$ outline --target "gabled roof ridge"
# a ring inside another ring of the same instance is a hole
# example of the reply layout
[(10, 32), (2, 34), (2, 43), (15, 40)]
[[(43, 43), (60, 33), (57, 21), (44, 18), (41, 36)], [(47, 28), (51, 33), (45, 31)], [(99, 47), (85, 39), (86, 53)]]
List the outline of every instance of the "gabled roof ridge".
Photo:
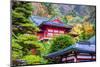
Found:
[(50, 18), (50, 19), (46, 17), (34, 16), (34, 15), (29, 18), (34, 22), (35, 22), (36, 25), (39, 26), (44, 24), (56, 26), (61, 27), (72, 28), (72, 26), (67, 24), (66, 24), (60, 20), (62, 23), (58, 23), (53, 21), (55, 19), (52, 20), (53, 17)]

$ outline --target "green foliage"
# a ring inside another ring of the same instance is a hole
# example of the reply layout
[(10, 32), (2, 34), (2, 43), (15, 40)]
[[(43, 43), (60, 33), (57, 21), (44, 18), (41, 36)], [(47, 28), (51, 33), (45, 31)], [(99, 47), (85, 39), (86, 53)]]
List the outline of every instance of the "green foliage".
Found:
[(23, 57), (22, 60), (24, 60), (28, 63), (26, 64), (46, 64), (47, 62), (48, 61), (39, 56), (35, 55), (27, 55)]
[(48, 42), (44, 43), (41, 44), (41, 48), (39, 49), (41, 53), (41, 56), (44, 56), (50, 53), (51, 49), (51, 45), (52, 46), (49, 40)]
[(22, 56), (23, 52), (22, 50), (13, 50), (12, 52), (12, 56), (13, 60), (20, 59), (23, 55)]
[(85, 32), (83, 32), (83, 33), (79, 35), (80, 41), (84, 41), (89, 39), (93, 36), (95, 35), (93, 34), (85, 34)]
[(47, 11), (50, 16), (52, 13), (52, 9), (53, 11), (52, 6), (50, 3), (42, 3), (42, 5), (44, 5), (47, 9), (46, 13)]
[(46, 13), (47, 11), (49, 15), (56, 16), (61, 16), (61, 13), (58, 7), (58, 5), (56, 5), (48, 3), (42, 3), (42, 5), (43, 5), (47, 8)]
[(18, 44), (17, 39), (16, 40), (13, 36), (12, 39), (12, 56), (13, 60), (17, 59), (21, 57), (22, 57), (22, 50), (20, 49), (24, 48)]
[(82, 23), (83, 22), (83, 18), (79, 16), (75, 16), (73, 19), (73, 20), (67, 22), (70, 24)]
[[(37, 46), (38, 45), (37, 42), (37, 37), (35, 35), (29, 34), (22, 34), (18, 36), (18, 43), (22, 44), (23, 46), (27, 48), (29, 45), (32, 49), (32, 46)], [(36, 41), (36, 42), (35, 43), (35, 41)]]
[(23, 48), (18, 44), (16, 39), (14, 38), (12, 38), (12, 48), (21, 49)]
[[(40, 44), (37, 38), (38, 37), (33, 34), (36, 34), (37, 31), (39, 31), (39, 29), (34, 23), (29, 20), (30, 15), (31, 16), (33, 8), (32, 7), (31, 3), (26, 2), (14, 1), (12, 4), (12, 59), (14, 60), (18, 59), (22, 59), (23, 57), (28, 60), (30, 60), (29, 56), (30, 58), (31, 56), (29, 55), (32, 55), (30, 50), (34, 48), (34, 49), (38, 50), (38, 48), (41, 48)], [(40, 59), (37, 55), (36, 57), (31, 57), (35, 60), (38, 60), (36, 59), (37, 57), (39, 62), (40, 60)], [(29, 61), (28, 63), (30, 63)], [(25, 56), (27, 57), (24, 57)]]
[(35, 54), (41, 55), (41, 52), (45, 49), (43, 45), (45, 44), (42, 44), (42, 43), (38, 41), (37, 36), (30, 34), (21, 34), (23, 35), (19, 35), (18, 38), (17, 42), (22, 46), (23, 46), (23, 49), (24, 53), (22, 54), (27, 55), (28, 55), (31, 49), (33, 49), (33, 48), (37, 50), (38, 53)]
[(33, 41), (37, 40), (37, 36), (30, 34), (22, 34), (18, 36), (18, 40), (23, 42), (24, 41)]
[(55, 16), (61, 16), (61, 13), (58, 7), (58, 5), (53, 5), (52, 10), (52, 15)]
[(66, 25), (68, 23), (68, 19), (67, 21), (66, 16), (62, 16), (64, 17), (61, 17), (61, 19)]
[(23, 57), (22, 60), (24, 60), (28, 63), (26, 64), (40, 64), (41, 60), (41, 57), (40, 57), (36, 55), (27, 55)]
[(33, 33), (36, 34), (33, 32), (39, 31), (39, 27), (38, 29), (35, 24), (29, 20), (29, 16), (31, 16), (33, 8), (32, 7), (31, 3), (25, 2), (19, 2), (15, 1), (17, 2), (13, 2), (12, 9), (12, 23), (13, 29), (12, 29), (16, 35), (17, 34), (20, 32), (21, 33)]
[(73, 38), (71, 36), (67, 35), (60, 35), (62, 36), (58, 36), (53, 39), (51, 50), (52, 49), (51, 53), (52, 52), (57, 51), (61, 49), (63, 49), (74, 44), (75, 42)]

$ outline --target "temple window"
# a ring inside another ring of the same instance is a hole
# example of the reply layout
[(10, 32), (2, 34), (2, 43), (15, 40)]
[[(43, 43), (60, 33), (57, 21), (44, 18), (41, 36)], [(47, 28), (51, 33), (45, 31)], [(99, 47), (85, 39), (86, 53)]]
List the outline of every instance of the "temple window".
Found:
[(59, 31), (59, 33), (63, 34), (65, 32), (63, 31)]
[(54, 30), (54, 33), (58, 33), (58, 30)]
[(47, 36), (53, 36), (53, 33), (48, 33)]
[(53, 32), (53, 30), (52, 29), (48, 29), (48, 32)]

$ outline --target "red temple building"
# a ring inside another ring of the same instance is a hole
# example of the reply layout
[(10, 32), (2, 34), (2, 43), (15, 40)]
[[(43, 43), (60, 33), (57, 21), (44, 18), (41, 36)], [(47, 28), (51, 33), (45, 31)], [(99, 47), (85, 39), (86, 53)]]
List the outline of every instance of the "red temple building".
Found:
[(51, 20), (48, 21), (48, 18), (41, 17), (37, 16), (32, 16), (30, 19), (34, 22), (35, 22), (38, 27), (39, 27), (41, 31), (38, 32), (37, 35), (40, 41), (41, 40), (46, 40), (50, 39), (55, 36), (63, 34), (67, 34), (70, 30), (72, 27), (72, 26), (65, 24), (60, 20), (58, 18)]

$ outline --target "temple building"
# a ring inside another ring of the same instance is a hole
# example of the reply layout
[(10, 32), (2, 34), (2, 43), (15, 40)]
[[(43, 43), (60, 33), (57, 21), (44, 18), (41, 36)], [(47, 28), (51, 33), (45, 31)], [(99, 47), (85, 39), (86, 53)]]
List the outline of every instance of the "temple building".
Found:
[(61, 35), (62, 34), (66, 34), (71, 30), (72, 26), (70, 25), (64, 24), (60, 19), (56, 18), (52, 20), (50, 20), (47, 18), (37, 16), (33, 16), (30, 18), (34, 23), (35, 21), (35, 24), (39, 27), (41, 31), (38, 32), (37, 35), (40, 41), (41, 40), (46, 40), (50, 39), (54, 36)]
[(68, 47), (62, 50), (48, 54), (45, 58), (49, 60), (52, 60), (52, 63), (71, 63), (84, 62), (96, 61), (96, 45), (95, 36), (94, 36), (87, 41), (85, 41), (79, 42), (74, 45)]

